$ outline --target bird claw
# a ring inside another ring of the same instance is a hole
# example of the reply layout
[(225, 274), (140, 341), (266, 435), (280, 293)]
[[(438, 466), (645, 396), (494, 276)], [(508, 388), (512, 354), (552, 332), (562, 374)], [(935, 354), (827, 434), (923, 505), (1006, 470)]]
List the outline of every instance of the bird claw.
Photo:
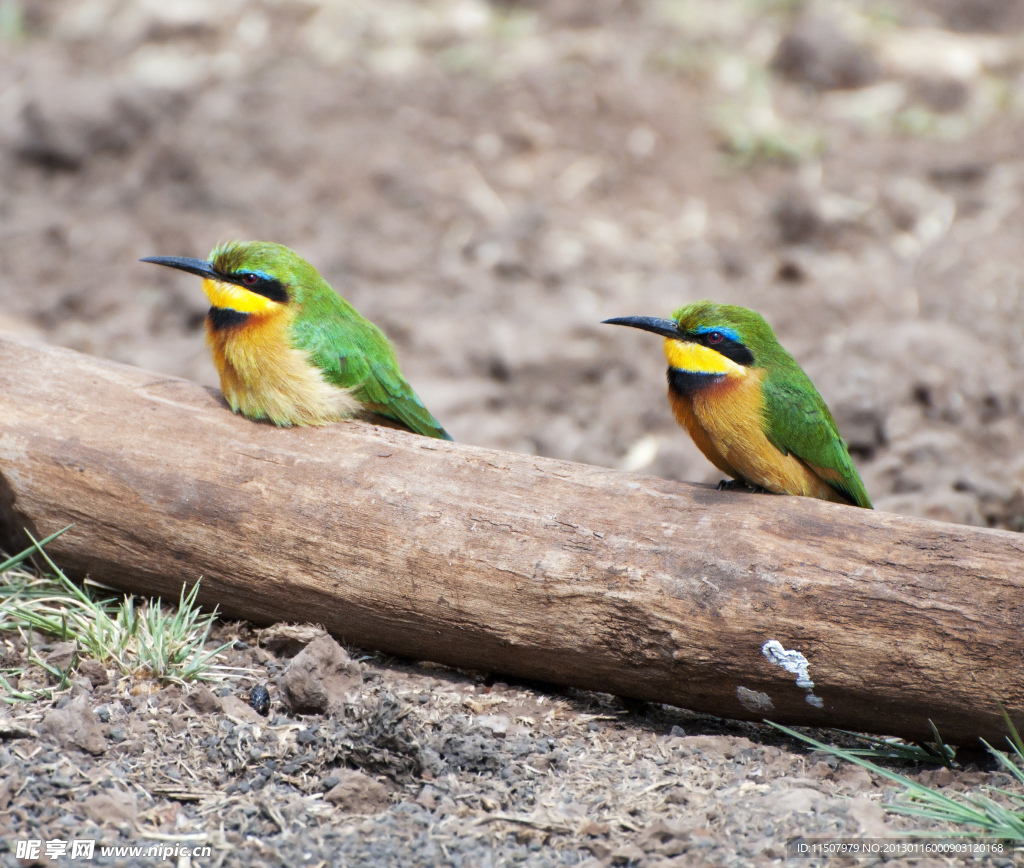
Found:
[(743, 481), (731, 479), (723, 479), (718, 483), (717, 490), (722, 491), (746, 490), (756, 494), (771, 494), (772, 492), (760, 486), (750, 484)]

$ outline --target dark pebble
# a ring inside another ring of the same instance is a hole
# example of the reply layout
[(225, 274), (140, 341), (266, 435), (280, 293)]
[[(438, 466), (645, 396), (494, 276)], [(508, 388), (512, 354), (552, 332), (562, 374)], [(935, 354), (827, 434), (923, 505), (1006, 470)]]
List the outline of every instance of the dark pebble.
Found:
[(249, 705), (259, 714), (265, 717), (269, 714), (270, 704), (270, 695), (266, 686), (262, 685), (257, 685), (251, 689), (249, 696)]

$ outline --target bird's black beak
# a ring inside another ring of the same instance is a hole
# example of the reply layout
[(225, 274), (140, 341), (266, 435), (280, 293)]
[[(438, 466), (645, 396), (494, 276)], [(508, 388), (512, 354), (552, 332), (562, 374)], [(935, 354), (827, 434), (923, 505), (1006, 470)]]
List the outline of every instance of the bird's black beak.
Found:
[(200, 259), (181, 257), (147, 257), (139, 261), (158, 264), (184, 271), (209, 279), (223, 279), (223, 277), (214, 270), (210, 262)]
[(633, 327), (651, 332), (672, 339), (680, 340), (683, 336), (676, 322), (671, 320), (651, 317), (637, 316), (607, 319), (601, 324), (613, 324)]

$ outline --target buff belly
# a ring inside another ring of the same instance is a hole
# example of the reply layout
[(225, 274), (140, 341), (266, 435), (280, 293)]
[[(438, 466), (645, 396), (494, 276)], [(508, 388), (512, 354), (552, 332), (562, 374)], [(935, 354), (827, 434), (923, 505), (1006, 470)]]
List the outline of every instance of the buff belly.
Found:
[(222, 394), (234, 411), (252, 419), (267, 419), (279, 426), (320, 425), (353, 417), (362, 406), (348, 390), (329, 383), (312, 363), (307, 354), (291, 346), (288, 336), (288, 317), (285, 311), (251, 315), (243, 325), (215, 331), (207, 321), (207, 341), (219, 372)]
[(763, 370), (752, 369), (743, 376), (726, 376), (719, 382), (685, 396), (671, 389), (668, 396), (678, 422), (685, 427), (700, 450), (717, 468), (728, 475), (779, 494), (800, 495), (844, 503), (849, 502), (827, 483), (805, 463), (792, 454), (784, 455), (769, 440), (763, 431), (763, 400), (760, 386)]

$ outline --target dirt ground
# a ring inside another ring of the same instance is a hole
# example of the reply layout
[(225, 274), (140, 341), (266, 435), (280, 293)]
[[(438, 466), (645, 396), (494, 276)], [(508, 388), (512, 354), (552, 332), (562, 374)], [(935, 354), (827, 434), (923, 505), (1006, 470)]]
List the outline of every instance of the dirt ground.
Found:
[[(296, 647), (269, 652), (245, 625), (228, 625), (219, 636), (236, 642), (224, 661), (247, 672), (221, 689), (164, 687), (88, 666), (58, 703), (22, 706), (0, 722), (0, 827), (6, 839), (5, 865), (66, 864), (69, 859), (16, 860), (14, 840), (97, 840), (96, 863), (107, 865), (153, 865), (159, 857), (100, 857), (99, 846), (210, 847), (210, 856), (170, 859), (178, 865), (443, 866), (490, 868), (507, 865), (666, 868), (723, 865), (876, 865), (893, 859), (787, 859), (787, 842), (820, 838), (877, 838), (940, 825), (884, 813), (894, 794), (880, 777), (823, 753), (810, 752), (767, 726), (718, 720), (675, 709), (576, 691), (557, 692), (426, 664), (409, 664), (369, 654), (355, 661), (328, 636), (317, 638), (293, 658)], [(914, 779), (950, 794), (977, 793), (985, 786), (1012, 787), (1010, 775), (962, 761), (957, 768), (904, 768)], [(1009, 853), (995, 859), (919, 858), (894, 861), (916, 866), (1017, 865)], [(255, 685), (270, 686), (270, 713), (263, 718), (246, 703)], [(35, 646), (54, 665), (73, 651), (72, 645)], [(835, 732), (814, 732), (830, 740), (854, 741)], [(16, 641), (4, 649), (8, 655), (24, 653)]]
[[(350, 0), (0, 0), (0, 328), (215, 386), (201, 330), (206, 304), (195, 278), (137, 262), (146, 255), (204, 256), (219, 240), (270, 239), (294, 247), (395, 342), (407, 378), (457, 441), (709, 483), (721, 478), (672, 421), (665, 398), (663, 358), (655, 338), (599, 324), (612, 315), (660, 315), (704, 297), (760, 310), (829, 402), (877, 508), (960, 523), (1024, 530), (1024, 278), (1024, 4), (1016, 0), (909, 0), (905, 3), (762, 0)], [(178, 688), (132, 695), (132, 684), (80, 684), (102, 751), (65, 750), (40, 727), (49, 707), (22, 711), (30, 736), (0, 735), (0, 795), (0, 827), (37, 837), (93, 830), (111, 840), (201, 834), (218, 845), (211, 865), (676, 865), (777, 863), (793, 835), (876, 834), (909, 822), (883, 817), (879, 805), (894, 795), (865, 773), (815, 757), (763, 727), (722, 723), (672, 709), (623, 707), (607, 696), (562, 694), (368, 657), (359, 701), (344, 710), (303, 716), (281, 709), (276, 678), (287, 664), (239, 628), (241, 662), (271, 684), (271, 718), (251, 721), (213, 701), (198, 711)], [(943, 786), (975, 788), (1000, 776), (974, 769), (917, 773)], [(354, 798), (325, 798), (355, 770)]]

